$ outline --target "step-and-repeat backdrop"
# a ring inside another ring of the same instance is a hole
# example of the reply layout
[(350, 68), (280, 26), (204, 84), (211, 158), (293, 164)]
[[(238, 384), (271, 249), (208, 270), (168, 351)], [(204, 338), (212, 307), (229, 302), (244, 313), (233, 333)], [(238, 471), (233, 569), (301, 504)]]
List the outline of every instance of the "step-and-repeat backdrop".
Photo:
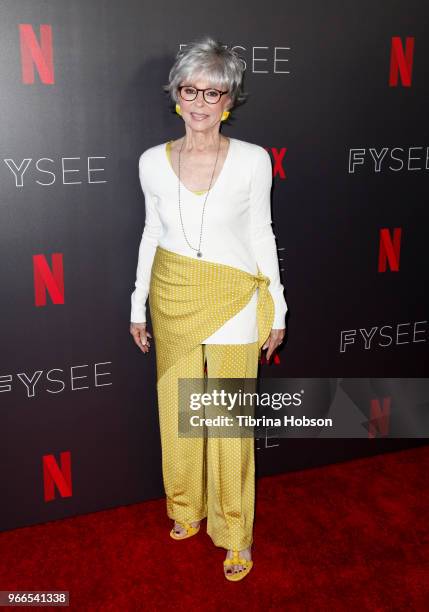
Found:
[[(129, 334), (130, 296), (134, 288), (138, 249), (145, 218), (144, 198), (138, 179), (138, 158), (146, 148), (182, 136), (185, 126), (162, 89), (177, 51), (201, 34), (211, 34), (239, 52), (245, 67), (244, 86), (250, 97), (222, 126), (222, 134), (265, 146), (273, 161), (272, 217), (289, 311), (286, 341), (271, 363), (260, 362), (260, 377), (313, 377), (321, 379), (320, 402), (330, 402), (339, 388), (339, 377), (425, 377), (428, 353), (427, 251), (429, 144), (427, 7), (423, 2), (288, 1), (186, 2), (135, 0), (47, 0), (43, 1), (5, 0), (0, 7), (0, 277), (1, 295), (0, 410), (1, 480), (0, 531), (163, 496), (156, 390), (155, 350), (144, 356)], [(368, 429), (368, 439), (257, 439), (258, 475), (282, 472), (426, 443), (425, 438), (391, 439)]]

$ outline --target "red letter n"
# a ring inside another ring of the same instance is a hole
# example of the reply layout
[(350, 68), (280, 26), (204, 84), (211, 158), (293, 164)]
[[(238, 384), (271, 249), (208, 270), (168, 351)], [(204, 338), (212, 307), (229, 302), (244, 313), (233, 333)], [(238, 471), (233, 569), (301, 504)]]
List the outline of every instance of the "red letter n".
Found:
[(411, 87), (411, 79), (413, 63), (414, 37), (406, 37), (406, 43), (405, 54), (400, 37), (392, 37), (391, 52), (390, 65), (389, 86), (398, 86), (398, 74), (400, 73), (402, 86)]
[(44, 497), (45, 501), (53, 501), (55, 494), (54, 486), (56, 486), (62, 497), (72, 497), (71, 466), (71, 455), (70, 451), (60, 453), (61, 469), (58, 465), (53, 454), (43, 456)]
[(393, 240), (388, 228), (381, 228), (380, 231), (379, 250), (378, 269), (379, 272), (386, 272), (386, 261), (389, 262), (390, 271), (399, 271), (399, 264), (401, 240), (401, 228), (395, 228), (393, 231)]
[(34, 66), (36, 66), (41, 82), (45, 84), (54, 84), (53, 48), (52, 45), (52, 29), (50, 25), (46, 24), (40, 25), (40, 46), (31, 24), (19, 24), (22, 71), (22, 79), (25, 84), (34, 84)]
[(47, 302), (46, 291), (47, 290), (54, 304), (64, 304), (64, 286), (63, 263), (63, 257), (61, 253), (54, 253), (52, 256), (52, 272), (44, 255), (33, 255), (33, 266), (34, 280), (35, 302), (35, 306), (45, 306)]
[(378, 430), (384, 436), (388, 435), (389, 426), (391, 399), (392, 398), (388, 397), (383, 399), (381, 408), (379, 399), (371, 399), (370, 415), (368, 431), (368, 438), (375, 438)]

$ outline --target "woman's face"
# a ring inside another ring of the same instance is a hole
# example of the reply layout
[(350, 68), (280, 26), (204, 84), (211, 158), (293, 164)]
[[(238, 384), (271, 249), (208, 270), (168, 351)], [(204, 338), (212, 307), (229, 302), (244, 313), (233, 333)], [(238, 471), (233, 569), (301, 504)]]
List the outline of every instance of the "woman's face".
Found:
[[(181, 113), (183, 120), (193, 129), (199, 131), (209, 130), (220, 123), (223, 112), (229, 108), (231, 100), (228, 94), (222, 95), (216, 104), (206, 102), (203, 96), (203, 92), (199, 91), (197, 97), (191, 101), (186, 101), (178, 93), (178, 101), (180, 105)], [(213, 88), (224, 91), (220, 86), (211, 84), (203, 78), (191, 78), (180, 83), (181, 86), (186, 85), (200, 89)]]

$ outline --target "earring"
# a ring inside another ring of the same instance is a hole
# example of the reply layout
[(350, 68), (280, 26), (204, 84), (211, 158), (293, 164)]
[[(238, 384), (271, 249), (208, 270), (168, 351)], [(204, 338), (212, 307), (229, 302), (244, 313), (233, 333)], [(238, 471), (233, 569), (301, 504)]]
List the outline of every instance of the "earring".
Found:
[(179, 115), (181, 115), (180, 105), (177, 103), (175, 107), (176, 113)]
[(229, 116), (230, 115), (230, 111), (224, 111), (222, 114), (221, 121), (225, 121)]

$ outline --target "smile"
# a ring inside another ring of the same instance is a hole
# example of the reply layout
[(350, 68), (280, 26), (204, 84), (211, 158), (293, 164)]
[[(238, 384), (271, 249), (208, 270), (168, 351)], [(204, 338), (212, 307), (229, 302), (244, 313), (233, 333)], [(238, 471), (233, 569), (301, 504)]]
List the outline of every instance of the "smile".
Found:
[(199, 121), (204, 119), (207, 118), (207, 115), (204, 115), (191, 112), (191, 114), (192, 118)]

